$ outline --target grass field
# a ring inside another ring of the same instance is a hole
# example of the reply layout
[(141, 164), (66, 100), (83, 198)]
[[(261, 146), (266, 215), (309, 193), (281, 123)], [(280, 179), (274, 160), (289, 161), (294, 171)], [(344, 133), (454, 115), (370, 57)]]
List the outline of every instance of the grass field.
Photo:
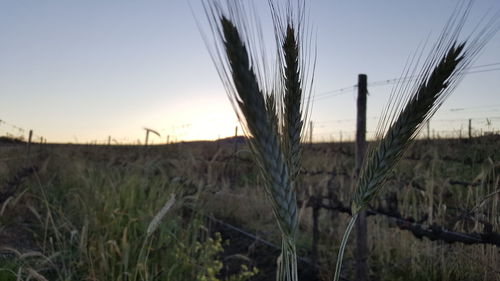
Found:
[[(31, 159), (26, 159), (24, 145), (5, 146), (0, 148), (0, 241), (1, 245), (0, 280), (273, 280), (277, 250), (258, 239), (279, 245), (279, 232), (273, 220), (257, 169), (246, 146), (227, 142), (184, 143), (147, 147), (121, 146), (47, 145), (32, 148)], [(493, 136), (478, 139), (418, 141), (410, 150), (390, 178), (388, 187), (372, 205), (371, 209), (415, 222), (429, 229), (441, 229), (483, 237), (497, 237), (500, 232), (499, 187), (499, 138)], [(333, 273), (338, 245), (349, 216), (339, 209), (318, 209), (318, 223), (314, 226), (311, 198), (317, 198), (325, 206), (349, 206), (354, 159), (352, 143), (322, 143), (305, 146), (303, 167), (297, 188), (299, 205), (300, 233), (298, 240), (299, 272), (311, 280), (330, 280)], [(500, 280), (498, 245), (453, 243), (417, 237), (384, 215), (369, 216), (369, 263), (373, 280)], [(175, 194), (175, 201), (153, 233), (147, 233), (148, 226), (155, 215)], [(345, 277), (353, 281), (353, 246), (346, 252)], [(228, 228), (227, 223), (254, 235), (250, 236)], [(312, 253), (313, 241), (317, 244), (315, 258)], [(317, 238), (313, 238), (314, 228), (319, 232)], [(210, 218), (221, 220), (222, 224)]]

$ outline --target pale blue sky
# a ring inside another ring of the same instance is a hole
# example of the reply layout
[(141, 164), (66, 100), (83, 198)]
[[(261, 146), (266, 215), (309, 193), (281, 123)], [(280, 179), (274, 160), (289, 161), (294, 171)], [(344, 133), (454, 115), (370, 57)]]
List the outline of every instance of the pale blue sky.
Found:
[[(0, 119), (26, 129), (34, 129), (36, 134), (44, 136), (50, 141), (67, 142), (107, 141), (109, 135), (121, 142), (143, 140), (142, 127), (147, 126), (159, 130), (164, 141), (167, 135), (181, 140), (200, 139), (212, 139), (233, 134), (236, 119), (186, 0), (156, 1), (109, 1), (0, 0)], [(455, 0), (395, 1), (335, 1), (309, 1), (311, 23), (317, 38), (317, 58), (315, 94), (321, 97), (325, 92), (356, 84), (357, 73), (367, 73), (369, 82), (399, 77), (408, 56), (430, 35), (437, 35), (455, 6)], [(437, 130), (453, 130), (465, 126), (467, 118), (474, 118), (474, 125), (487, 130), (486, 117), (500, 117), (500, 70), (468, 75), (436, 116), (431, 126)], [(346, 94), (319, 98), (314, 102), (312, 119), (315, 123), (315, 140), (338, 138), (340, 129), (347, 135), (354, 130), (355, 104), (354, 94), (347, 89)], [(368, 117), (378, 116), (389, 94), (390, 86), (369, 87)], [(472, 28), (487, 12), (500, 10), (500, 0), (477, 0), (467, 25)], [(498, 34), (484, 50), (475, 65), (500, 63), (500, 37)], [(269, 16), (266, 1), (256, 1), (263, 19)], [(196, 14), (202, 16), (200, 1), (190, 1)], [(15, 132), (8, 124), (0, 124), (0, 133)], [(373, 130), (377, 120), (369, 119), (368, 130)], [(500, 119), (492, 118), (492, 126), (499, 129)], [(500, 68), (496, 65), (473, 70)], [(160, 139), (151, 137), (157, 144)]]

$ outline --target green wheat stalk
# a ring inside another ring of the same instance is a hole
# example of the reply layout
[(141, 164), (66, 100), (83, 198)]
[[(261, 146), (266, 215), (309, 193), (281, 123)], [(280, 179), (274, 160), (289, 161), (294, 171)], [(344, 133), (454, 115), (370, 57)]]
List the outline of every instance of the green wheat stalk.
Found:
[[(255, 34), (245, 17), (244, 5), (237, 2), (226, 2), (226, 11), (214, 0), (206, 0), (205, 10), (210, 21), (215, 41), (219, 43), (212, 57), (235, 110), (245, 129), (251, 148), (265, 180), (265, 188), (282, 235), (282, 253), (278, 259), (277, 280), (297, 280), (296, 247), (297, 224), (298, 226), (296, 195), (294, 185), (300, 169), (301, 148), (300, 143), (304, 121), (302, 109), (304, 68), (301, 59), (301, 40), (299, 36), (302, 30), (300, 24), (294, 24), (291, 15), (287, 14), (284, 22), (276, 6), (270, 1), (278, 47), (278, 78), (270, 92), (261, 71), (267, 70), (248, 51), (246, 44), (251, 44)], [(412, 87), (398, 85), (379, 125), (377, 136), (381, 140), (369, 152), (364, 162), (353, 198), (352, 217), (343, 236), (338, 256), (334, 281), (339, 279), (343, 255), (350, 233), (360, 211), (364, 210), (381, 189), (387, 177), (424, 124), (436, 111), (462, 78), (465, 70), (499, 27), (494, 19), (487, 23), (477, 37), (458, 43), (458, 36), (471, 6), (460, 2), (419, 74), (419, 81)]]
[[(258, 71), (265, 72), (269, 69), (262, 69), (253, 55), (265, 57), (263, 53), (257, 54), (249, 52), (247, 44), (252, 44), (252, 30), (244, 16), (243, 4), (236, 2), (227, 2), (227, 12), (222, 12), (222, 6), (213, 1), (204, 6), (217, 41), (221, 43), (217, 52), (212, 54), (220, 75), (240, 120), (243, 124), (255, 159), (265, 180), (265, 189), (269, 199), (282, 236), (282, 252), (278, 259), (276, 280), (298, 280), (296, 253), (296, 241), (298, 220), (295, 183), (300, 167), (301, 140), (303, 119), (302, 108), (302, 79), (299, 41), (300, 25), (293, 22), (291, 13), (283, 18), (275, 3), (269, 2), (272, 11), (278, 50), (278, 67), (273, 80), (269, 85), (269, 79), (262, 77)], [(281, 21), (286, 17), (285, 26)], [(266, 91), (266, 87), (273, 89)]]
[(418, 77), (421, 77), (414, 86), (409, 88), (401, 86), (397, 87), (377, 129), (378, 143), (372, 147), (364, 161), (353, 198), (351, 209), (353, 215), (344, 233), (339, 250), (334, 277), (334, 281), (339, 281), (344, 251), (352, 228), (359, 214), (380, 191), (383, 187), (386, 179), (423, 126), (433, 115), (462, 79), (466, 68), (471, 64), (485, 45), (500, 28), (495, 17), (474, 37), (457, 44), (458, 37), (471, 7), (471, 3), (462, 2), (457, 7), (444, 29), (438, 41), (431, 52)]
[(279, 261), (279, 268), (287, 268), (285, 275), (278, 274), (278, 280), (297, 280), (295, 253), (295, 240), (297, 228), (297, 207), (295, 191), (293, 190), (289, 173), (289, 168), (283, 154), (280, 140), (277, 129), (277, 117), (274, 99), (273, 95), (269, 95), (267, 106), (256, 77), (250, 64), (247, 50), (240, 37), (236, 27), (227, 17), (221, 17), (221, 24), (224, 37), (224, 45), (232, 73), (232, 78), (236, 89), (239, 107), (245, 119), (247, 128), (252, 137), (250, 139), (251, 146), (266, 181), (266, 191), (271, 199), (272, 207), (282, 234), (283, 244), (288, 246), (282, 248), (282, 254)]
[[(457, 66), (463, 59), (463, 52), (464, 44), (460, 44), (458, 47), (452, 46), (448, 53), (434, 69), (424, 83), (421, 84), (418, 91), (413, 95), (395, 122), (389, 129), (386, 134), (361, 170), (359, 179), (353, 200), (352, 209), (353, 216), (349, 225), (352, 226), (357, 218), (359, 212), (365, 209), (369, 203), (381, 189), (384, 181), (395, 166), (419, 129), (424, 120), (426, 120), (434, 107), (439, 106), (435, 103), (444, 92), (448, 85), (448, 80), (453, 78), (452, 75), (455, 71)], [(343, 253), (339, 253), (339, 257), (337, 261), (337, 267), (334, 280), (338, 280), (339, 277)], [(344, 249), (348, 237), (352, 227), (345, 232), (342, 244)]]

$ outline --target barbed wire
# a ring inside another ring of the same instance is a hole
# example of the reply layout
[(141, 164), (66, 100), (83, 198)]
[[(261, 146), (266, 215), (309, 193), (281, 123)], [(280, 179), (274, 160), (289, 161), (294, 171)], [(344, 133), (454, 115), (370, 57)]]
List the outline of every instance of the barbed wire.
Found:
[[(378, 80), (371, 82), (367, 83), (367, 87), (371, 87), (384, 86), (407, 82), (421, 78), (421, 75), (411, 75), (409, 76), (399, 77), (395, 77), (387, 79)], [(354, 92), (357, 87), (357, 84), (353, 84), (353, 85), (331, 90), (321, 92), (313, 97), (312, 101), (322, 100), (322, 99), (334, 97)], [(471, 70), (469, 71), (465, 71), (464, 75), (489, 72), (496, 71), (500, 71), (500, 68), (491, 68), (492, 66), (496, 66), (500, 65), (500, 62), (486, 64), (473, 66), (463, 69), (466, 70)], [(480, 68), (487, 68), (477, 70), (476, 69)]]
[[(2, 119), (0, 119), (0, 133), (3, 129), (4, 132), (3, 135), (8, 137), (19, 138), (23, 140), (26, 138), (28, 138), (30, 130), (29, 130), (8, 122)], [(32, 134), (32, 141), (35, 141), (42, 140), (44, 137), (40, 135), (33, 133)], [(16, 133), (12, 132), (12, 130), (16, 132), (18, 133)], [(7, 128), (11, 128), (8, 131)]]

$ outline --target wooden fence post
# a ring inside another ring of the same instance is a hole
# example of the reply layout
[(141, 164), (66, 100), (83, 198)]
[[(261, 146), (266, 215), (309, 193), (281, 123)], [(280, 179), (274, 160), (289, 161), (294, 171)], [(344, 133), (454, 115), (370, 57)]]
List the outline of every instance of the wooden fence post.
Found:
[(234, 142), (234, 150), (233, 154), (235, 157), (238, 149), (238, 126), (235, 126), (235, 135), (233, 140)]
[(310, 125), (309, 130), (309, 141), (310, 145), (312, 145), (313, 135), (313, 123), (311, 120), (309, 124)]
[(430, 120), (428, 120), (427, 123), (427, 139), (430, 140)]
[(468, 127), (468, 131), (469, 139), (473, 138), (472, 137), (472, 119), (467, 120), (469, 121)]
[(27, 159), (29, 160), (30, 157), (31, 147), (33, 132), (33, 130), (30, 130), (29, 133), (27, 145)]
[[(358, 78), (357, 116), (356, 142), (355, 153), (356, 160), (355, 165), (355, 182), (357, 181), (362, 165), (366, 149), (366, 115), (367, 93), (367, 75), (359, 73)], [(368, 256), (368, 251), (367, 222), (366, 211), (361, 211), (356, 224), (356, 278), (357, 281), (367, 281), (369, 277), (369, 270), (367, 262)]]

